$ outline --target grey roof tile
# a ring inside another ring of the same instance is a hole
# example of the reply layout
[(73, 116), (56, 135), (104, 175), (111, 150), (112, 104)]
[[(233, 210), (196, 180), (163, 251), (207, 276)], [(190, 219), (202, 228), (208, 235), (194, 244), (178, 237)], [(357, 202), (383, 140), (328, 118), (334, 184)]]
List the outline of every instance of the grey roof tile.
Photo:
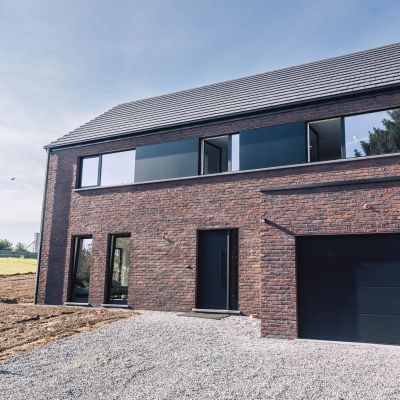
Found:
[(267, 110), (274, 107), (290, 105), (296, 103), (321, 99), (325, 97), (346, 94), (400, 84), (400, 42), (390, 45), (333, 58), (228, 81), (118, 105), (71, 132), (52, 142), (48, 147), (56, 147), (103, 139), (108, 139), (127, 134), (139, 134), (156, 129), (164, 129), (176, 126), (256, 111)]

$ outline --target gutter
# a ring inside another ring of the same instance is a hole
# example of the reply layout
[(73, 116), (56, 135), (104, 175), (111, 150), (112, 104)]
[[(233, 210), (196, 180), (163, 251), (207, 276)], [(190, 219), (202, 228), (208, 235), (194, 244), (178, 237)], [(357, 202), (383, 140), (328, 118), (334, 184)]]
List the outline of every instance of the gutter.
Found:
[(42, 204), (41, 219), (40, 234), (40, 238), (39, 251), (36, 272), (35, 285), (35, 289), (34, 304), (38, 304), (38, 291), (39, 283), (40, 269), (42, 250), (43, 239), (44, 221), (45, 210), (47, 199), (48, 178), (50, 154), (51, 150), (46, 148), (47, 157), (46, 168), (46, 173), (44, 186), (44, 190)]

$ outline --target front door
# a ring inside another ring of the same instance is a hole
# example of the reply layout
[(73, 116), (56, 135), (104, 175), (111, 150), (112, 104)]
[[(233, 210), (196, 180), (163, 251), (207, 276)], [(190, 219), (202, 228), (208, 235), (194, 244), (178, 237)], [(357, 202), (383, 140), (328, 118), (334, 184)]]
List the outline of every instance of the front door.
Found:
[(238, 306), (238, 290), (237, 257), (237, 231), (233, 230), (217, 230), (213, 231), (199, 231), (199, 256), (197, 282), (197, 309), (223, 310), (237, 310)]

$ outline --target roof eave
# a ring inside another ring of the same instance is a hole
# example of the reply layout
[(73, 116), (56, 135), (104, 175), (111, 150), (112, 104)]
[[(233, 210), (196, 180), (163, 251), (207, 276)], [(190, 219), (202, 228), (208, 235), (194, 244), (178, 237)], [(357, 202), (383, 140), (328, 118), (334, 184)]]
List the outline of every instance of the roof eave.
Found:
[(360, 90), (344, 93), (321, 97), (305, 101), (299, 101), (270, 107), (266, 107), (251, 111), (241, 112), (223, 115), (219, 117), (206, 118), (186, 123), (166, 125), (135, 132), (121, 132), (121, 134), (111, 136), (98, 139), (61, 144), (49, 144), (43, 147), (47, 150), (59, 150), (74, 147), (86, 146), (94, 144), (126, 139), (130, 137), (150, 135), (161, 132), (165, 133), (176, 130), (180, 130), (207, 124), (212, 124), (247, 118), (259, 116), (260, 114), (277, 112), (314, 106), (330, 102), (333, 100), (347, 100), (356, 97), (385, 93), (389, 93), (400, 89), (400, 83), (398, 83), (379, 87)]

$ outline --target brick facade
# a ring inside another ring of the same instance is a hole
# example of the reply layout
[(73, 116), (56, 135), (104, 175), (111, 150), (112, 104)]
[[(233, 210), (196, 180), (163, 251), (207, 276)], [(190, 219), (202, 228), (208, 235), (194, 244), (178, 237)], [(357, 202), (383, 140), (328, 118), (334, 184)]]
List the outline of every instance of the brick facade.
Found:
[[(45, 211), (38, 296), (39, 304), (60, 304), (66, 301), (69, 278), (72, 235), (93, 235), (93, 264), (91, 275), (89, 302), (96, 307), (104, 302), (109, 234), (130, 232), (132, 240), (128, 302), (133, 308), (173, 311), (187, 311), (195, 307), (197, 235), (199, 229), (239, 228), (239, 309), (245, 314), (254, 313), (262, 316), (262, 334), (266, 336), (292, 338), (297, 336), (296, 310), (295, 236), (308, 234), (394, 232), (400, 232), (399, 187), (398, 182), (374, 183), (342, 187), (317, 188), (261, 193), (259, 188), (275, 185), (290, 184), (400, 175), (399, 155), (392, 156), (342, 161), (228, 174), (110, 188), (100, 188), (75, 191), (78, 160), (81, 156), (131, 148), (141, 145), (192, 137), (206, 137), (233, 133), (241, 130), (303, 120), (307, 121), (389, 108), (400, 107), (400, 91), (305, 108), (212, 124), (109, 142), (54, 151), (50, 154), (47, 197)], [(274, 226), (265, 224), (263, 218), (273, 221)]]

